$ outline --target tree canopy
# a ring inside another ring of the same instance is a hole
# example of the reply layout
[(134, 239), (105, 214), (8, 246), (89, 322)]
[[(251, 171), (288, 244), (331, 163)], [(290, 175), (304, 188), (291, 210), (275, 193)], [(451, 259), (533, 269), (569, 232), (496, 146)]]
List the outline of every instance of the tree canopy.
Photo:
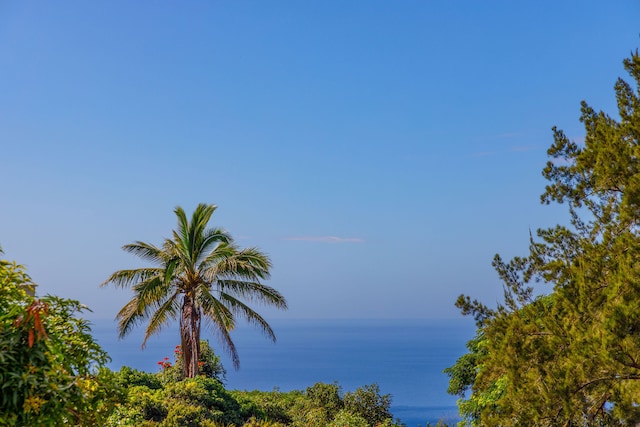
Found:
[[(493, 309), (467, 296), (460, 296), (456, 304), (464, 314), (473, 315), (478, 327), (476, 338), (469, 343), (469, 352), (446, 371), (451, 378), (449, 392), (461, 396), (459, 406), (466, 425), (500, 426), (523, 425), (556, 426), (634, 425), (640, 421), (640, 231), (640, 85), (640, 56), (636, 50), (623, 64), (635, 82), (635, 87), (619, 78), (615, 86), (619, 117), (615, 118), (582, 102), (580, 119), (585, 128), (584, 144), (572, 141), (559, 129), (553, 128), (554, 141), (548, 151), (550, 158), (542, 174), (549, 182), (541, 198), (542, 203), (561, 203), (568, 207), (569, 225), (538, 230), (536, 236), (531, 238), (529, 255), (506, 262), (496, 255), (493, 264), (503, 282), (505, 300)], [(542, 297), (532, 288), (536, 282), (548, 282), (553, 288)]]
[(32, 294), (35, 285), (22, 266), (14, 262), (0, 260), (0, 426), (100, 425), (110, 413), (119, 398), (119, 393), (111, 374), (105, 366), (109, 358), (91, 336), (88, 322), (79, 316), (86, 308), (77, 301), (47, 295), (38, 299)]
[(120, 337), (126, 336), (138, 323), (148, 319), (144, 344), (151, 335), (158, 333), (169, 321), (179, 320), (184, 377), (195, 377), (199, 371), (201, 321), (209, 322), (223, 347), (231, 355), (235, 368), (239, 366), (238, 353), (230, 335), (236, 324), (236, 317), (242, 317), (259, 328), (271, 339), (275, 341), (275, 334), (265, 319), (246, 303), (255, 302), (271, 305), (279, 309), (287, 309), (286, 300), (276, 289), (261, 283), (270, 276), (271, 263), (267, 255), (256, 248), (240, 248), (234, 244), (231, 236), (222, 228), (207, 228), (209, 220), (216, 209), (215, 205), (199, 204), (189, 219), (181, 206), (175, 209), (178, 224), (170, 239), (165, 239), (161, 247), (139, 241), (123, 246), (124, 250), (154, 264), (154, 267), (123, 270), (113, 273), (102, 285), (113, 284), (118, 287), (131, 288), (134, 293), (133, 297), (118, 313)]

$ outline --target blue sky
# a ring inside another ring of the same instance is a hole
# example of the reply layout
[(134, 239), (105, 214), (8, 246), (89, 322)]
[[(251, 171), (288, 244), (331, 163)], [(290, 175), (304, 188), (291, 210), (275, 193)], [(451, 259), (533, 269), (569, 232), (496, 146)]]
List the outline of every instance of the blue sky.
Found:
[(529, 230), (567, 221), (562, 208), (541, 206), (538, 201), (545, 183), (541, 176), (554, 124), (578, 141), (585, 135), (578, 120), (581, 99), (614, 115), (613, 85), (617, 76), (627, 77), (620, 62), (640, 45), (640, 2), (552, 1), (525, 2), (500, 1), (338, 1), (218, 1), (0, 2), (0, 131), (1, 167), (0, 242), (8, 258), (24, 263), (43, 292), (79, 299), (93, 309), (95, 318), (111, 318), (130, 296), (125, 292), (97, 287), (114, 270), (143, 265), (119, 248), (135, 239), (159, 244), (175, 226), (173, 207), (180, 205), (190, 212), (200, 201), (219, 205), (212, 224), (223, 226), (244, 246), (260, 246), (275, 263), (271, 283), (289, 299), (289, 312), (264, 311), (269, 318), (427, 318), (459, 316), (452, 302), (464, 292), (491, 303), (501, 296), (500, 284), (489, 263), (496, 252), (508, 258), (526, 253)]

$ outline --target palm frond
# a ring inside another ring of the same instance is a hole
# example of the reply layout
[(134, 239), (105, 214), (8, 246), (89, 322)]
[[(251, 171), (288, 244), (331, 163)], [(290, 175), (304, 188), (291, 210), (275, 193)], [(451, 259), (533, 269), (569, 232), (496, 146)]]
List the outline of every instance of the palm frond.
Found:
[(124, 288), (134, 285), (140, 281), (144, 281), (151, 277), (161, 274), (163, 270), (160, 268), (142, 268), (138, 269), (122, 270), (113, 273), (107, 280), (100, 284), (101, 288), (111, 283), (117, 287)]
[(208, 289), (202, 287), (199, 291), (197, 297), (197, 302), (201, 309), (207, 323), (211, 325), (213, 331), (221, 343), (224, 350), (231, 356), (233, 364), (236, 370), (239, 369), (239, 357), (235, 346), (229, 332), (235, 328), (235, 319), (233, 313), (223, 304), (210, 293)]
[(164, 271), (159, 274), (149, 278), (147, 280), (141, 281), (132, 286), (132, 289), (135, 293), (141, 304), (150, 307), (159, 307), (173, 292), (171, 291), (172, 283), (168, 283), (164, 281)]
[(121, 339), (130, 333), (132, 329), (140, 323), (146, 317), (144, 311), (137, 298), (134, 296), (128, 303), (123, 306), (117, 314), (119, 337)]
[(170, 283), (173, 279), (175, 276), (176, 271), (179, 269), (180, 264), (179, 259), (175, 258), (170, 260), (170, 261), (166, 263), (164, 273), (164, 282), (166, 283)]
[(167, 262), (175, 262), (179, 268), (181, 273), (186, 271), (193, 272), (194, 270), (194, 266), (191, 260), (191, 255), (189, 252), (189, 246), (188, 242), (183, 242), (180, 235), (175, 230), (173, 231), (174, 239), (166, 239), (163, 245), (163, 249), (171, 260)]
[(220, 301), (226, 306), (235, 314), (240, 315), (246, 319), (249, 323), (259, 327), (265, 335), (269, 337), (272, 341), (276, 342), (276, 337), (272, 329), (265, 319), (260, 316), (260, 315), (247, 305), (241, 301), (230, 295), (225, 293), (220, 293)]
[(197, 206), (192, 215), (190, 226), (190, 239), (192, 243), (197, 244), (201, 238), (205, 235), (205, 231), (209, 220), (214, 212), (218, 208), (214, 205), (209, 205), (201, 203)]
[(221, 242), (200, 261), (199, 268), (200, 272), (203, 273), (207, 270), (210, 270), (212, 274), (216, 274), (218, 270), (222, 269), (222, 266), (218, 266), (226, 260), (231, 258), (237, 255), (238, 251), (237, 247), (231, 243)]
[(217, 340), (221, 345), (223, 350), (231, 357), (234, 368), (237, 371), (240, 367), (240, 361), (238, 352), (234, 342), (228, 330), (223, 329), (219, 328), (214, 320), (210, 317), (206, 317), (205, 320), (206, 324), (214, 326), (212, 328)]
[(283, 295), (273, 287), (267, 286), (259, 282), (255, 282), (227, 279), (217, 280), (218, 289), (222, 292), (239, 297), (245, 298), (251, 301), (273, 306), (279, 309), (287, 310), (287, 302)]
[(122, 249), (137, 256), (142, 259), (147, 260), (156, 264), (162, 264), (164, 260), (164, 254), (162, 250), (154, 245), (140, 241), (136, 241), (136, 242), (129, 244), (123, 246)]
[(218, 278), (237, 278), (251, 281), (268, 279), (270, 275), (271, 262), (265, 254), (255, 248), (247, 248), (240, 251), (235, 245), (229, 244), (221, 244), (208, 256), (203, 261), (200, 266), (201, 274), (208, 280), (212, 282)]
[(187, 221), (186, 216), (182, 210), (181, 214), (177, 207), (176, 214), (180, 213), (178, 233), (180, 237), (180, 246), (182, 246), (185, 254), (189, 260), (191, 266), (195, 266), (201, 257), (201, 253), (199, 252), (208, 221), (210, 220), (211, 216), (216, 209), (216, 205), (209, 205), (201, 203), (196, 208), (193, 213), (190, 221)]
[(177, 229), (173, 231), (173, 242), (177, 251), (184, 260), (189, 260), (190, 248), (190, 232), (189, 234), (190, 225), (185, 212), (179, 205), (174, 211), (178, 219), (178, 225)]
[[(202, 309), (203, 314), (212, 318), (219, 327), (230, 331), (235, 328), (235, 319), (232, 312), (229, 311), (228, 308), (221, 304), (219, 300), (215, 296), (207, 287), (199, 287), (195, 295), (196, 305)], [(211, 316), (209, 315), (216, 310), (221, 310), (220, 315)]]
[(183, 249), (180, 244), (179, 237), (176, 233), (176, 231), (173, 231), (174, 239), (166, 239), (163, 243), (163, 252), (166, 254), (168, 262), (170, 260), (179, 259), (188, 262), (188, 258), (184, 258), (184, 253)]
[(162, 304), (154, 311), (147, 326), (144, 339), (142, 344), (142, 348), (145, 348), (147, 340), (153, 335), (158, 333), (167, 325), (170, 320), (175, 320), (180, 308), (178, 299), (179, 293), (175, 292)]
[(225, 229), (217, 227), (219, 228), (212, 228), (206, 229), (203, 235), (203, 247), (205, 247), (205, 250), (209, 249), (209, 242), (212, 241), (216, 243), (216, 244), (221, 243), (229, 244), (233, 242), (233, 238)]
[(167, 299), (171, 297), (169, 289), (170, 285), (161, 280), (162, 275), (157, 275), (137, 283), (132, 288), (135, 294), (133, 298), (120, 310), (116, 316), (119, 322), (119, 335), (121, 339), (128, 334), (132, 328), (144, 320), (150, 317), (153, 311), (164, 305)]
[(196, 265), (201, 265), (204, 260), (221, 245), (228, 245), (233, 241), (232, 237), (223, 229), (219, 228), (213, 228), (209, 229), (206, 229), (200, 240), (199, 245), (197, 249), (198, 257), (196, 261)]
[(269, 271), (272, 265), (270, 259), (264, 254), (256, 248), (246, 248), (238, 252), (238, 253), (235, 257), (236, 269), (233, 274), (241, 277), (254, 278), (258, 278), (264, 280), (270, 277)]
[[(178, 230), (183, 231), (184, 231), (188, 230), (189, 226), (187, 217), (185, 212), (183, 208), (179, 206), (177, 206), (174, 210), (175, 215), (177, 216), (178, 222)], [(185, 235), (185, 238), (182, 240), (187, 240)]]

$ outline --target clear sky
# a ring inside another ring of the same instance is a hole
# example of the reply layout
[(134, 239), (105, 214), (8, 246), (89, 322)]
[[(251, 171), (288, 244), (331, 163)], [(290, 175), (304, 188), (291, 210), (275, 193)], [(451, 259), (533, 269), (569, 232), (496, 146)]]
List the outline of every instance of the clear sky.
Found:
[(501, 286), (490, 264), (495, 252), (508, 258), (526, 253), (529, 231), (567, 221), (563, 209), (538, 203), (545, 184), (541, 176), (554, 124), (578, 142), (585, 133), (578, 120), (580, 100), (615, 114), (614, 82), (619, 75), (627, 78), (621, 61), (640, 45), (640, 1), (601, 1), (274, 1), (0, 1), (0, 240), (6, 258), (25, 264), (42, 292), (78, 299), (93, 309), (95, 318), (111, 318), (130, 296), (127, 292), (97, 287), (112, 271), (144, 265), (120, 247), (137, 239), (159, 244), (175, 227), (174, 207), (180, 205), (190, 212), (200, 201), (219, 205), (211, 224), (223, 226), (244, 246), (257, 245), (271, 256), (274, 266), (271, 283), (289, 299), (289, 312), (263, 310), (268, 318), (427, 318), (459, 316), (453, 304), (458, 294), (466, 293), (490, 303), (500, 297)]

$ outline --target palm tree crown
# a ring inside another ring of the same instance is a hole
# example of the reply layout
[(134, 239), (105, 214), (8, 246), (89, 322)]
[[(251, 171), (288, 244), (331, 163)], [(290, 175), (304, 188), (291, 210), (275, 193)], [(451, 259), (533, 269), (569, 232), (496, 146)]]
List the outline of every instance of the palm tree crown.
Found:
[(277, 290), (260, 282), (269, 277), (270, 259), (257, 248), (238, 249), (228, 232), (218, 228), (207, 228), (208, 221), (215, 210), (215, 205), (199, 204), (193, 213), (190, 222), (181, 206), (174, 210), (179, 223), (171, 239), (166, 239), (161, 247), (138, 241), (124, 246), (123, 249), (153, 263), (155, 267), (116, 271), (101, 286), (112, 284), (117, 287), (133, 289), (134, 296), (117, 314), (119, 333), (121, 338), (125, 336), (139, 323), (148, 319), (143, 347), (150, 336), (157, 333), (172, 320), (179, 320), (184, 365), (182, 374), (186, 377), (195, 377), (198, 372), (200, 329), (202, 319), (211, 324), (224, 349), (231, 355), (235, 369), (239, 368), (239, 356), (230, 335), (236, 324), (236, 317), (242, 317), (259, 328), (275, 342), (275, 334), (267, 322), (255, 311), (243, 301), (264, 303), (280, 309), (287, 309), (286, 300)]

